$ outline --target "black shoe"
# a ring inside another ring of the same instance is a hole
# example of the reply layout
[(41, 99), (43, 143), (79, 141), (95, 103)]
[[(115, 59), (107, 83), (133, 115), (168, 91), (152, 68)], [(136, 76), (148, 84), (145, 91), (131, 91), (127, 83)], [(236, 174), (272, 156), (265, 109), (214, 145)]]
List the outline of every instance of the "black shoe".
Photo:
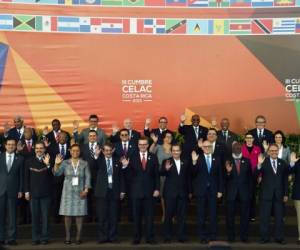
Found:
[(200, 242), (202, 244), (208, 244), (208, 243), (207, 239), (201, 239)]
[(76, 240), (75, 244), (77, 245), (81, 245), (82, 243), (82, 241), (80, 240)]
[(235, 239), (231, 238), (229, 238), (228, 241), (230, 243), (234, 243), (235, 241)]
[(156, 245), (158, 243), (154, 240), (147, 240), (146, 243), (152, 245)]
[(249, 243), (249, 240), (246, 238), (242, 239), (241, 238), (241, 242), (247, 244), (245, 243)]
[(42, 240), (41, 243), (43, 245), (48, 245), (49, 243), (49, 241), (47, 240)]
[(251, 222), (255, 222), (256, 221), (255, 217), (251, 218), (250, 219)]
[(140, 244), (140, 240), (133, 240), (132, 243), (132, 245), (136, 245)]
[(164, 239), (164, 243), (166, 244), (170, 244), (171, 242), (171, 240), (169, 239)]
[(178, 242), (181, 243), (186, 243), (187, 240), (183, 239), (178, 239)]
[(5, 245), (5, 241), (3, 240), (1, 240), (0, 243), (0, 245)]
[(261, 244), (265, 244), (269, 243), (269, 240), (263, 239), (262, 239), (258, 242)]
[(114, 240), (109, 240), (109, 243), (116, 244), (120, 244), (120, 241), (116, 239), (112, 239)]
[(32, 245), (35, 246), (40, 244), (40, 241), (32, 241)]
[(17, 242), (15, 240), (11, 240), (7, 242), (8, 245), (15, 246), (17, 245)]
[(108, 240), (100, 240), (99, 239), (98, 244), (103, 244), (108, 243)]
[(275, 242), (279, 244), (284, 245), (287, 243), (284, 239), (276, 239)]
[(72, 243), (71, 240), (66, 240), (65, 239), (64, 244), (69, 245)]

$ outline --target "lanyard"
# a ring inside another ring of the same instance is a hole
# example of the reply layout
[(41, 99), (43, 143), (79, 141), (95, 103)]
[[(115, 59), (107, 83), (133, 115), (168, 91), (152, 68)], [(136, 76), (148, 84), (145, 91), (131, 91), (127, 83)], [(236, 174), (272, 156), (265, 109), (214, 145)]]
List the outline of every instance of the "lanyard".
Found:
[(76, 165), (76, 167), (74, 164), (72, 160), (71, 159), (72, 168), (73, 166), (74, 175), (77, 176), (78, 169), (79, 165), (79, 159), (78, 161)]

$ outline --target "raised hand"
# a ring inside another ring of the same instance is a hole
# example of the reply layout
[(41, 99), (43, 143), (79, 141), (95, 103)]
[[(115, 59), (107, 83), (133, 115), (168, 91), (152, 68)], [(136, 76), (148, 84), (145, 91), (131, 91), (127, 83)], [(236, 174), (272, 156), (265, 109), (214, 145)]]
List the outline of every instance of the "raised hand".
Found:
[(7, 135), (11, 127), (9, 123), (10, 122), (5, 122), (3, 126), (4, 130), (4, 135)]
[(222, 193), (221, 192), (217, 192), (217, 197), (219, 200), (222, 196)]
[(165, 167), (166, 171), (169, 171), (172, 166), (172, 164), (170, 160), (167, 160), (165, 164)]
[(48, 154), (47, 153), (43, 159), (44, 164), (48, 166), (50, 165), (50, 155)]
[(159, 198), (159, 194), (160, 194), (158, 190), (155, 190), (153, 193), (153, 197), (157, 198), (158, 196)]
[(55, 160), (55, 165), (60, 165), (62, 163), (63, 159), (62, 155), (58, 154), (57, 153)]
[(151, 118), (146, 118), (145, 123), (145, 128), (149, 128), (151, 123)]
[(114, 136), (119, 130), (119, 128), (115, 122), (112, 126), (112, 132)]
[(79, 126), (79, 121), (78, 120), (74, 120), (73, 123), (73, 128), (74, 130), (78, 130)]
[(98, 158), (102, 151), (102, 150), (99, 146), (98, 144), (95, 149), (94, 155), (95, 153), (95, 158)]
[(203, 144), (203, 138), (200, 138), (198, 141), (198, 147), (201, 148), (202, 148)]
[(19, 141), (18, 140), (17, 147), (17, 151), (19, 152), (23, 150), (25, 146), (26, 145), (21, 143), (23, 142)]
[(157, 136), (153, 133), (152, 132), (150, 136), (154, 143), (157, 144), (158, 138), (158, 136)]
[(295, 163), (300, 159), (296, 156), (298, 155), (294, 152), (292, 152), (290, 156), (290, 161), (291, 163)]
[(226, 161), (225, 166), (227, 172), (230, 173), (231, 172), (233, 168), (233, 164), (229, 161)]
[(266, 152), (267, 152), (269, 147), (269, 143), (265, 140), (263, 140), (263, 147), (265, 151)]
[(185, 114), (182, 114), (180, 117), (180, 122), (183, 123), (185, 122), (186, 118)]
[(217, 126), (217, 121), (215, 117), (213, 117), (211, 121), (211, 124), (213, 128), (216, 128)]
[(42, 131), (43, 135), (46, 136), (49, 132), (48, 126), (45, 126)]
[(197, 154), (194, 150), (192, 153), (192, 160), (193, 162), (197, 162), (198, 158), (199, 158), (199, 154)]
[(25, 199), (28, 201), (30, 201), (30, 194), (29, 193), (25, 193)]
[(125, 168), (129, 165), (129, 159), (125, 159), (127, 158), (123, 156), (120, 160), (124, 169)]
[(265, 158), (266, 157), (262, 154), (259, 154), (258, 159), (258, 164), (260, 165), (264, 162)]
[(51, 143), (52, 142), (49, 142), (48, 138), (45, 137), (44, 141), (45, 147), (49, 147)]
[(125, 197), (125, 193), (122, 193), (121, 191), (120, 196), (120, 200), (123, 200)]

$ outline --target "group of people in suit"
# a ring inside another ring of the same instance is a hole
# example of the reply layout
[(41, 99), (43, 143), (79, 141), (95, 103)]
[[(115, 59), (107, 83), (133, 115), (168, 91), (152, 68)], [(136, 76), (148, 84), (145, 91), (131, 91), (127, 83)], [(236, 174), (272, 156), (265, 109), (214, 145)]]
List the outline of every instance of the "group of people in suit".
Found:
[[(285, 142), (285, 137), (282, 131), (272, 132), (266, 128), (266, 118), (260, 115), (255, 118), (256, 127), (245, 134), (245, 142), (239, 142), (237, 135), (229, 130), (230, 123), (227, 117), (221, 120), (220, 129), (204, 127), (200, 125), (200, 116), (196, 114), (191, 117), (191, 125), (186, 125), (186, 117), (182, 114), (178, 130), (184, 140), (180, 143), (176, 141), (174, 132), (168, 129), (168, 119), (160, 116), (158, 128), (150, 129), (151, 121), (146, 119), (143, 135), (134, 129), (130, 119), (125, 119), (122, 130), (113, 125), (113, 132), (109, 139), (104, 130), (99, 127), (99, 119), (97, 115), (89, 115), (89, 127), (79, 131), (79, 124), (75, 120), (72, 137), (67, 131), (62, 130), (60, 121), (56, 118), (52, 122), (52, 131), (44, 131), (40, 140), (33, 128), (26, 127), (21, 116), (14, 117), (14, 128), (5, 127), (1, 139), (3, 143), (0, 156), (0, 244), (15, 245), (17, 236), (17, 204), (22, 208), (22, 217), (28, 220), (29, 203), (32, 226), (32, 245), (48, 244), (50, 239), (49, 228), (50, 204), (52, 204), (53, 217), (58, 222), (63, 215), (65, 227), (65, 244), (71, 244), (71, 225), (74, 217), (76, 225), (76, 244), (82, 244), (81, 234), (84, 216), (89, 216), (90, 222), (96, 219), (98, 226), (98, 243), (119, 242), (118, 224), (124, 199), (126, 199), (128, 216), (133, 223), (133, 245), (141, 244), (143, 218), (145, 225), (145, 239), (148, 244), (156, 244), (154, 225), (155, 205), (157, 200), (161, 198), (164, 243), (170, 243), (173, 239), (173, 223), (175, 217), (177, 225), (177, 241), (187, 242), (186, 222), (189, 200), (194, 199), (197, 210), (198, 237), (200, 242), (204, 244), (217, 239), (218, 203), (223, 203), (226, 207), (226, 219), (228, 242), (236, 241), (235, 220), (238, 205), (240, 209), (240, 240), (246, 243), (249, 239), (249, 223), (256, 220), (256, 206), (257, 186), (260, 186), (259, 198), (260, 232), (262, 244), (268, 243), (271, 237), (269, 230), (271, 214), (275, 219), (274, 241), (280, 244), (285, 244), (284, 233), (284, 204), (288, 199), (288, 176), (295, 175), (292, 195), (297, 213), (299, 237), (297, 242), (300, 243), (300, 162), (295, 153), (291, 153)], [(8, 228), (6, 221), (8, 217)]]

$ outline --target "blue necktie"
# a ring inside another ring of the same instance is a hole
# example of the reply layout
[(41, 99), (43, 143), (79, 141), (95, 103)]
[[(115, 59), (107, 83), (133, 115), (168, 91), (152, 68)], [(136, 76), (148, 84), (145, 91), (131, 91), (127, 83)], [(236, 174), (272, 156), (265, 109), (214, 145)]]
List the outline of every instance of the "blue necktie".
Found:
[[(107, 172), (109, 179), (111, 177), (112, 180), (112, 175), (113, 173), (112, 168), (112, 164), (111, 166), (110, 162), (111, 164), (110, 159), (107, 159)], [(108, 183), (108, 186), (111, 190), (112, 186), (112, 183)]]
[(206, 163), (208, 170), (209, 175), (211, 170), (210, 156), (206, 156)]
[(65, 146), (63, 145), (61, 145), (61, 154), (64, 159), (65, 157)]

